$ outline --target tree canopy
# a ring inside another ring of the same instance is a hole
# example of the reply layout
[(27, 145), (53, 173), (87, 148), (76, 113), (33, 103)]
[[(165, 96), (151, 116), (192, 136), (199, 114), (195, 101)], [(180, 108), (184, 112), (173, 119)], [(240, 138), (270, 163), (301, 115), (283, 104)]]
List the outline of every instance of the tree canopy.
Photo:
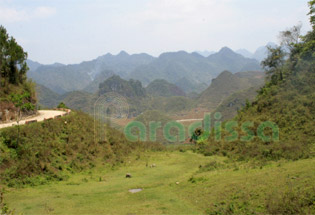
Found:
[(23, 49), (16, 41), (14, 38), (9, 36), (6, 30), (3, 26), (0, 26), (0, 79), (1, 77), (0, 83), (0, 87), (4, 87), (9, 84), (18, 85), (23, 83), (26, 79), (26, 73), (28, 69), (26, 62), (27, 57), (27, 53)]

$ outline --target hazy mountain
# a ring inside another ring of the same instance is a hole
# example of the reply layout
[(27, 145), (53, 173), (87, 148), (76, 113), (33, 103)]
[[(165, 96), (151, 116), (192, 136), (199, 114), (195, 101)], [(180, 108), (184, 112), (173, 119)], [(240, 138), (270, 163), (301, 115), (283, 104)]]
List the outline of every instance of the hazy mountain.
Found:
[(206, 51), (198, 51), (194, 52), (197, 53), (204, 57), (206, 57), (211, 56), (209, 55), (216, 53), (214, 51), (210, 51), (204, 50)]
[(147, 93), (148, 93), (154, 96), (170, 97), (171, 96), (185, 96), (185, 92), (177, 86), (174, 84), (172, 84), (163, 79), (156, 79), (147, 86), (146, 89)]
[(266, 58), (268, 53), (267, 45), (268, 46), (275, 47), (276, 45), (275, 43), (269, 42), (266, 46), (262, 46), (257, 49), (253, 55), (253, 59), (254, 58), (260, 62)]
[(140, 81), (131, 79), (132, 80), (127, 81), (121, 78), (117, 75), (115, 75), (109, 78), (99, 85), (99, 95), (102, 95), (111, 92), (115, 92), (121, 95), (122, 96), (129, 98), (144, 97), (146, 96), (146, 92), (142, 85)]
[(257, 71), (261, 70), (261, 68), (258, 61), (253, 59), (246, 58), (241, 55), (236, 53), (228, 47), (223, 47), (219, 52), (209, 56), (207, 59), (213, 64), (216, 64), (219, 69), (216, 71), (223, 72), (221, 71), (227, 70), (233, 73), (245, 71)]
[(234, 93), (240, 91), (245, 90), (251, 87), (256, 87), (262, 85), (264, 82), (264, 75), (259, 75), (265, 73), (261, 72), (248, 72), (245, 74), (240, 73), (234, 74), (227, 71), (223, 71), (217, 78), (213, 80), (210, 86), (203, 92), (201, 94), (198, 100), (199, 106), (205, 106), (211, 110), (213, 110), (219, 106), (223, 101)]
[(199, 93), (205, 90), (208, 86), (206, 83), (196, 83), (195, 81), (191, 80), (191, 81), (184, 77), (181, 77), (183, 78), (178, 79), (174, 84), (183, 90), (184, 90), (185, 93), (193, 93), (191, 92)]
[(249, 51), (245, 49), (238, 49), (240, 50), (236, 50), (235, 52), (242, 55), (243, 56), (247, 58), (253, 58), (253, 53), (252, 53)]
[(205, 89), (212, 79), (225, 70), (229, 70), (233, 73), (244, 71), (251, 71), (260, 70), (259, 63), (255, 60), (246, 58), (241, 55), (234, 52), (226, 47), (221, 49), (218, 53), (213, 54), (206, 58), (195, 52), (191, 54), (183, 51), (166, 53), (161, 54), (158, 59), (146, 54), (138, 54), (130, 55), (123, 51), (116, 55), (107, 54), (94, 60), (71, 65), (56, 64), (48, 65), (42, 65), (32, 61), (28, 61), (31, 69), (28, 74), (28, 77), (33, 79), (35, 82), (44, 86), (59, 94), (63, 94), (68, 92), (84, 90), (88, 92), (96, 92), (100, 83), (110, 76), (114, 74), (118, 75), (126, 80), (131, 79), (140, 80), (144, 86), (156, 79), (164, 79), (171, 83), (175, 84), (181, 88), (187, 93), (192, 92), (200, 92)]
[(35, 61), (30, 60), (26, 60), (26, 62), (30, 70), (35, 70), (39, 68), (39, 67), (43, 65)]
[(38, 102), (40, 106), (48, 108), (52, 108), (57, 106), (61, 100), (61, 96), (58, 94), (54, 92), (48, 88), (42, 85), (38, 84), (36, 84), (36, 91)]
[(106, 54), (106, 55), (99, 57), (95, 60), (83, 62), (79, 64), (67, 65), (58, 64), (48, 65), (41, 65), (35, 64), (31, 61), (29, 61), (30, 65), (29, 66), (31, 69), (28, 74), (28, 77), (33, 79), (37, 83), (41, 84), (58, 93), (61, 94), (72, 91), (81, 90), (87, 88), (99, 73), (105, 70), (112, 70), (116, 74), (120, 75), (123, 77), (127, 77), (130, 72), (140, 65), (144, 65), (149, 63), (155, 58), (151, 56), (146, 54), (138, 54), (130, 55), (123, 51), (116, 55)]
[(172, 83), (174, 83), (183, 77), (193, 80), (197, 83), (200, 83), (210, 81), (213, 77), (211, 71), (215, 69), (204, 57), (196, 53), (190, 54), (184, 51), (177, 52), (162, 53), (159, 58), (147, 65), (140, 66), (133, 71), (129, 76), (133, 78), (141, 81), (145, 86), (151, 82), (156, 79), (163, 79), (167, 80)]
[(84, 87), (84, 91), (91, 93), (96, 93), (99, 89), (100, 82), (101, 83), (105, 81), (105, 80), (114, 75), (114, 72), (110, 70), (105, 70), (103, 71), (96, 75), (96, 76), (92, 82), (85, 88)]
[[(159, 58), (146, 65), (138, 67), (131, 73), (129, 77), (139, 80), (145, 85), (146, 85), (156, 79), (164, 79), (181, 87), (180, 84), (180, 80), (188, 80), (192, 86), (191, 88), (198, 88), (198, 85), (204, 85), (211, 82), (211, 80), (223, 71), (228, 70), (234, 73), (244, 71), (262, 70), (261, 69), (257, 60), (245, 58), (241, 55), (234, 52), (226, 47), (221, 49), (218, 53), (213, 54), (206, 58), (197, 53), (190, 54), (183, 51), (160, 54)], [(185, 92), (193, 92), (188, 90), (183, 88)]]

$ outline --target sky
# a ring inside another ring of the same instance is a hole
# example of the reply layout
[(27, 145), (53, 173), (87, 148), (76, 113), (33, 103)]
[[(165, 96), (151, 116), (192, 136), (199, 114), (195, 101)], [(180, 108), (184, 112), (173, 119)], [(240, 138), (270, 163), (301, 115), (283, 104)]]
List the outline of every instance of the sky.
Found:
[(164, 52), (184, 50), (188, 52), (198, 51), (217, 51), (226, 45), (234, 50), (243, 48), (253, 52), (259, 47), (270, 42), (278, 42), (279, 31), (285, 30), (301, 22), (303, 26), (302, 30), (304, 33), (311, 29), (309, 22), (307, 0), (0, 0), (0, 22), (8, 31), (28, 53), (29, 59), (45, 64), (56, 63), (72, 64), (93, 59), (107, 53), (118, 54), (122, 49), (130, 54), (139, 53), (146, 53), (156, 56)]

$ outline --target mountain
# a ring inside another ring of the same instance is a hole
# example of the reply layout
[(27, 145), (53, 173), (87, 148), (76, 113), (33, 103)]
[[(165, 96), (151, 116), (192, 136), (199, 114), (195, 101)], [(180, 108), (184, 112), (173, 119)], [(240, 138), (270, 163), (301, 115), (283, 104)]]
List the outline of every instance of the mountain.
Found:
[[(122, 50), (118, 55), (107, 54), (99, 57), (91, 61), (86, 61), (79, 64), (65, 65), (57, 63), (50, 65), (44, 65), (28, 60), (30, 70), (27, 77), (32, 79), (37, 83), (42, 85), (59, 94), (63, 94), (68, 92), (83, 90), (89, 92), (95, 92), (99, 84), (111, 75), (115, 74), (127, 80), (130, 79), (140, 80), (142, 84), (147, 85), (155, 79), (164, 79), (171, 83), (175, 84), (180, 87), (180, 80), (184, 78), (189, 80), (191, 87), (182, 90), (188, 93), (194, 91), (199, 92), (214, 78), (221, 72), (225, 70), (229, 70), (233, 73), (243, 71), (247, 71), (260, 70), (260, 66), (255, 60), (246, 58), (225, 47), (217, 53), (213, 54), (206, 58), (196, 52), (190, 54), (184, 51), (165, 53), (161, 54), (157, 59), (147, 54), (136, 54), (130, 55)], [(104, 71), (112, 71), (112, 73), (105, 74)]]
[(122, 96), (129, 98), (139, 98), (144, 97), (146, 96), (146, 92), (142, 85), (140, 81), (137, 81), (132, 79), (128, 81), (125, 80), (121, 78), (117, 75), (115, 75), (109, 78), (99, 85), (99, 90), (98, 94), (101, 95), (111, 92), (115, 92), (121, 95)]
[(163, 79), (167, 80), (171, 83), (175, 83), (179, 79), (183, 77), (194, 80), (196, 83), (200, 83), (211, 80), (212, 76), (211, 72), (214, 68), (204, 57), (196, 53), (190, 54), (184, 51), (177, 52), (167, 53), (160, 54), (159, 58), (147, 65), (140, 66), (133, 71), (129, 76), (133, 78), (141, 81), (145, 86), (151, 82), (156, 79)]
[(210, 51), (204, 50), (206, 51), (197, 51), (195, 52), (201, 55), (201, 56), (206, 57), (211, 56), (209, 55), (216, 53), (214, 51)]
[(97, 92), (99, 88), (99, 84), (103, 82), (110, 77), (114, 75), (114, 72), (111, 70), (105, 70), (103, 71), (96, 75), (96, 76), (92, 82), (86, 87), (85, 87), (83, 91), (85, 91), (91, 93), (95, 93)]
[(262, 46), (257, 49), (253, 55), (253, 59), (254, 58), (260, 62), (266, 58), (268, 51), (267, 46), (275, 47), (276, 45), (275, 43), (269, 42), (266, 46)]
[(26, 62), (30, 70), (35, 70), (39, 68), (39, 67), (43, 65), (35, 61), (33, 61), (28, 59), (27, 61), (26, 59)]
[(253, 53), (252, 53), (249, 51), (245, 49), (238, 49), (240, 50), (236, 50), (235, 52), (242, 55), (243, 56), (247, 58), (253, 58)]
[(92, 94), (87, 92), (81, 91), (73, 91), (65, 94), (60, 97), (60, 102), (62, 101), (68, 107), (71, 109), (78, 110), (82, 111), (86, 113), (90, 113), (93, 114), (94, 112), (94, 104), (96, 101), (98, 97), (96, 94)]
[(45, 86), (46, 87), (59, 94), (63, 94), (67, 92), (77, 90), (81, 90), (85, 87), (92, 81), (91, 78), (87, 72), (90, 68), (83, 65), (70, 65), (58, 67), (50, 65), (48, 66), (42, 66), (34, 70), (30, 70), (27, 77), (33, 79), (37, 83)]
[(234, 51), (227, 47), (223, 47), (219, 52), (209, 56), (207, 59), (209, 61), (213, 64), (215, 64), (220, 67), (219, 72), (223, 72), (221, 71), (227, 70), (233, 73), (245, 71), (260, 71), (261, 69), (257, 60), (246, 58), (241, 55), (234, 52)]
[(228, 71), (224, 71), (216, 78), (212, 81), (210, 86), (204, 91), (200, 95), (198, 99), (199, 106), (203, 106), (208, 108), (208, 109), (213, 111), (215, 109), (227, 98), (233, 94), (239, 91), (245, 90), (251, 87), (256, 87), (262, 85), (264, 82), (264, 73), (260, 72), (246, 72), (244, 75), (243, 72), (234, 74)]
[(192, 80), (191, 81), (184, 77), (183, 77), (179, 79), (174, 83), (174, 84), (183, 90), (184, 90), (185, 93), (199, 93), (206, 89), (208, 86), (207, 84), (203, 83), (197, 83)]
[(236, 116), (239, 110), (243, 109), (245, 107), (246, 103), (247, 102), (251, 102), (256, 98), (257, 94), (257, 92), (261, 86), (255, 86), (257, 87), (252, 87), (245, 90), (238, 91), (229, 96), (221, 102), (221, 104), (212, 112), (216, 113), (218, 112), (222, 114), (222, 121), (229, 120)]
[(41, 65), (35, 64), (31, 61), (29, 61), (30, 65), (29, 66), (31, 69), (28, 74), (28, 77), (32, 79), (37, 83), (43, 85), (48, 88), (57, 93), (62, 94), (72, 91), (83, 90), (86, 88), (89, 90), (93, 90), (94, 88), (89, 89), (90, 85), (97, 76), (100, 73), (106, 70), (110, 70), (119, 75), (123, 77), (127, 77), (130, 72), (140, 65), (144, 65), (149, 63), (155, 58), (151, 56), (146, 54), (138, 54), (130, 55), (123, 51), (116, 55), (106, 54), (106, 55), (99, 57), (95, 60), (83, 62), (79, 64), (67, 65), (58, 64), (48, 65)]
[(174, 84), (172, 84), (163, 79), (156, 79), (147, 86), (146, 89), (147, 93), (148, 93), (154, 96), (170, 97), (171, 96), (184, 96), (186, 95), (184, 91)]
[(39, 105), (46, 108), (50, 108), (57, 107), (61, 100), (61, 95), (58, 94), (54, 92), (48, 88), (42, 85), (38, 84), (36, 84), (36, 91), (38, 102)]
[(221, 49), (218, 53), (213, 54), (206, 58), (197, 53), (190, 54), (184, 51), (165, 53), (161, 54), (157, 59), (146, 65), (137, 67), (130, 75), (130, 77), (141, 81), (145, 86), (156, 79), (164, 79), (179, 86), (179, 80), (184, 78), (193, 84), (195, 88), (206, 83), (210, 83), (212, 79), (216, 77), (221, 72), (225, 70), (229, 70), (233, 73), (237, 72), (246, 71), (261, 70), (259, 63), (255, 60), (246, 58), (234, 52), (226, 47)]

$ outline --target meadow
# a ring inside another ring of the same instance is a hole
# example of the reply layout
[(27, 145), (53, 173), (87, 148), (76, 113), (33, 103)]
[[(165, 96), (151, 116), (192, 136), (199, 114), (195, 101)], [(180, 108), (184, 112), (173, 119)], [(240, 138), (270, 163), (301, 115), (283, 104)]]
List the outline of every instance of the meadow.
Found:
[[(239, 162), (231, 160), (225, 157), (215, 156), (205, 156), (181, 149), (182, 152), (175, 151), (151, 152), (144, 154), (130, 155), (126, 162), (117, 166), (112, 166), (99, 164), (92, 169), (69, 176), (68, 180), (37, 186), (30, 186), (23, 188), (6, 188), (5, 198), (10, 208), (15, 209), (16, 214), (110, 214), (229, 214), (233, 213), (242, 214), (259, 214), (263, 213), (276, 214), (282, 213), (289, 214), (311, 214), (315, 212), (315, 189), (314, 185), (315, 177), (315, 159), (307, 159), (296, 161), (281, 160), (276, 162), (261, 163), (261, 161)], [(142, 188), (142, 192), (130, 193), (128, 189), (135, 189)], [(130, 173), (133, 177), (125, 178), (126, 173)], [(153, 163), (156, 167), (150, 168)]]

